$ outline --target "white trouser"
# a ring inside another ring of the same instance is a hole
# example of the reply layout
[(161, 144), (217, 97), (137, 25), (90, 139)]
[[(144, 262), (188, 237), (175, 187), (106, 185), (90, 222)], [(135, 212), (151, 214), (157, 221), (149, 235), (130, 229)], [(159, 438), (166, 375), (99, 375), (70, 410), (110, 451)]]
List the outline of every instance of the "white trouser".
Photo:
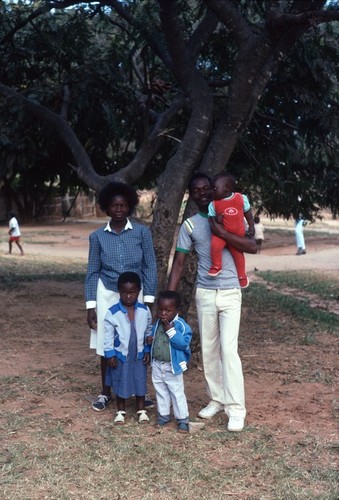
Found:
[(228, 416), (239, 416), (245, 418), (246, 412), (245, 406), (244, 383), (241, 361), (238, 352), (238, 338), (240, 321), (242, 296), (240, 289), (216, 290), (197, 288), (196, 293), (196, 301), (200, 334), (201, 347), (205, 379), (207, 384), (207, 392), (212, 401), (217, 402), (225, 406), (225, 411)]
[(296, 223), (295, 228), (296, 245), (298, 249), (300, 248), (303, 250), (305, 250), (305, 243), (303, 231), (304, 231), (304, 226), (303, 228), (304, 221), (305, 220), (301, 219)]
[[(97, 289), (97, 302), (96, 306), (97, 322), (97, 330), (90, 329), (90, 349), (96, 349), (96, 353), (101, 356), (104, 356), (104, 320), (107, 312), (110, 307), (118, 302), (119, 302), (120, 297), (119, 293), (111, 290), (106, 289), (101, 279), (99, 279)], [(141, 290), (138, 299), (139, 302), (143, 302), (143, 294)]]
[(176, 375), (172, 372), (171, 363), (167, 362), (163, 362), (153, 359), (152, 364), (152, 380), (156, 393), (157, 407), (157, 411), (160, 416), (165, 417), (170, 416), (171, 401), (173, 405), (173, 412), (176, 419), (181, 421), (188, 419), (188, 408), (187, 401), (184, 390), (184, 382), (182, 373)]

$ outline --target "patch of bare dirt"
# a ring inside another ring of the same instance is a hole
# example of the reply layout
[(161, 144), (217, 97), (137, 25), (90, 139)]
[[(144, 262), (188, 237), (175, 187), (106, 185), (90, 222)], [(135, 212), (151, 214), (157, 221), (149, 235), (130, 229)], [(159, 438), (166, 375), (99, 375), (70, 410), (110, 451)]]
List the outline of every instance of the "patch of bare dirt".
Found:
[[(14, 394), (12, 399), (8, 400), (8, 393), (11, 389), (10, 385), (4, 389), (3, 396), (8, 408), (20, 410), (24, 401), (27, 415), (33, 416), (46, 415), (51, 419), (66, 419), (71, 429), (75, 427), (90, 437), (92, 420), (99, 416), (90, 409), (88, 400), (99, 392), (99, 360), (88, 348), (88, 331), (85, 319), (82, 284), (77, 283), (42, 282), (22, 284), (19, 289), (4, 292), (0, 290), (0, 300), (3, 312), (2, 317), (0, 345), (2, 356), (0, 376), (19, 378), (20, 394)], [(245, 309), (243, 320), (240, 348), (245, 373), (248, 413), (247, 425), (266, 425), (274, 432), (278, 432), (286, 440), (301, 436), (309, 432), (328, 437), (336, 435), (336, 424), (333, 417), (335, 366), (336, 344), (332, 335), (322, 335), (315, 345), (285, 344), (263, 332), (261, 338), (251, 333), (250, 320)], [(195, 355), (186, 378), (186, 386), (191, 416), (194, 417), (207, 400), (199, 357)], [(221, 414), (212, 421), (205, 423), (207, 427), (220, 426), (226, 417)], [(112, 419), (112, 409), (99, 417), (105, 419)], [(82, 422), (78, 412), (85, 412), (87, 418)], [(15, 439), (25, 438), (19, 432)]]

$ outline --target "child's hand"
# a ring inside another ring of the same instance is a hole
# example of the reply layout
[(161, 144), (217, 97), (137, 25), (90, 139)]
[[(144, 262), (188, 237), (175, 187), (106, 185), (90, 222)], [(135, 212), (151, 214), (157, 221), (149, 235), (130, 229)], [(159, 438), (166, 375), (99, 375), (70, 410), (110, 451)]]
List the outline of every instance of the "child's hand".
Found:
[(165, 319), (166, 320), (161, 320), (163, 326), (165, 330), (166, 331), (167, 331), (172, 328), (173, 328), (174, 324), (169, 322)]
[(151, 336), (147, 336), (145, 340), (145, 344), (148, 345), (152, 345), (153, 341), (153, 337)]
[(144, 364), (148, 364), (150, 360), (150, 354), (148, 353), (144, 353), (143, 362)]
[(117, 368), (118, 364), (118, 361), (116, 357), (114, 356), (110, 358), (108, 358), (107, 363), (108, 366), (112, 368)]

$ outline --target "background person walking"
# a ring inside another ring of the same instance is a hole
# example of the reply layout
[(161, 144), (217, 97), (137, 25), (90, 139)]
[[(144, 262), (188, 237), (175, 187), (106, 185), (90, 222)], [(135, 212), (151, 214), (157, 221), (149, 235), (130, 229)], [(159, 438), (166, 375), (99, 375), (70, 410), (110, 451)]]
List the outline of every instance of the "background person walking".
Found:
[(295, 255), (302, 255), (306, 254), (306, 248), (304, 236), (304, 227), (306, 223), (306, 222), (300, 214), (299, 217), (295, 219), (295, 234), (297, 250), (297, 254)]
[(261, 253), (262, 242), (264, 241), (264, 233), (265, 229), (263, 225), (260, 221), (260, 217), (257, 215), (254, 219), (254, 228), (255, 232), (254, 235), (257, 246), (258, 253)]
[(17, 245), (20, 251), (22, 257), (24, 254), (24, 252), (22, 247), (20, 243), (21, 233), (17, 219), (14, 211), (10, 211), (12, 212), (9, 212), (9, 232), (8, 230), (9, 238), (9, 249), (8, 254), (12, 254), (12, 250), (13, 242)]

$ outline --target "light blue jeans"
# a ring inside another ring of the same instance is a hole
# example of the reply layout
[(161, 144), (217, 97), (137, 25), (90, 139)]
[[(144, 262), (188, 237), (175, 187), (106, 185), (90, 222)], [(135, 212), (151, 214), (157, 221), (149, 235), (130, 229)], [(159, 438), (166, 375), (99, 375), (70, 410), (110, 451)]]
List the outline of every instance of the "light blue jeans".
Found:
[(245, 404), (244, 383), (241, 360), (238, 354), (238, 340), (242, 297), (240, 289), (235, 288), (223, 290), (196, 288), (196, 302), (199, 326), (204, 373), (207, 386), (207, 392), (212, 401), (223, 405), (228, 416), (237, 416), (245, 418), (246, 413)]
[(183, 373), (175, 375), (172, 371), (171, 363), (167, 362), (164, 362), (153, 359), (152, 364), (152, 380), (156, 394), (158, 418), (159, 422), (163, 424), (170, 421), (170, 412), (171, 404), (172, 402), (174, 415), (178, 422), (189, 423), (189, 415), (187, 401), (184, 390), (184, 386)]

